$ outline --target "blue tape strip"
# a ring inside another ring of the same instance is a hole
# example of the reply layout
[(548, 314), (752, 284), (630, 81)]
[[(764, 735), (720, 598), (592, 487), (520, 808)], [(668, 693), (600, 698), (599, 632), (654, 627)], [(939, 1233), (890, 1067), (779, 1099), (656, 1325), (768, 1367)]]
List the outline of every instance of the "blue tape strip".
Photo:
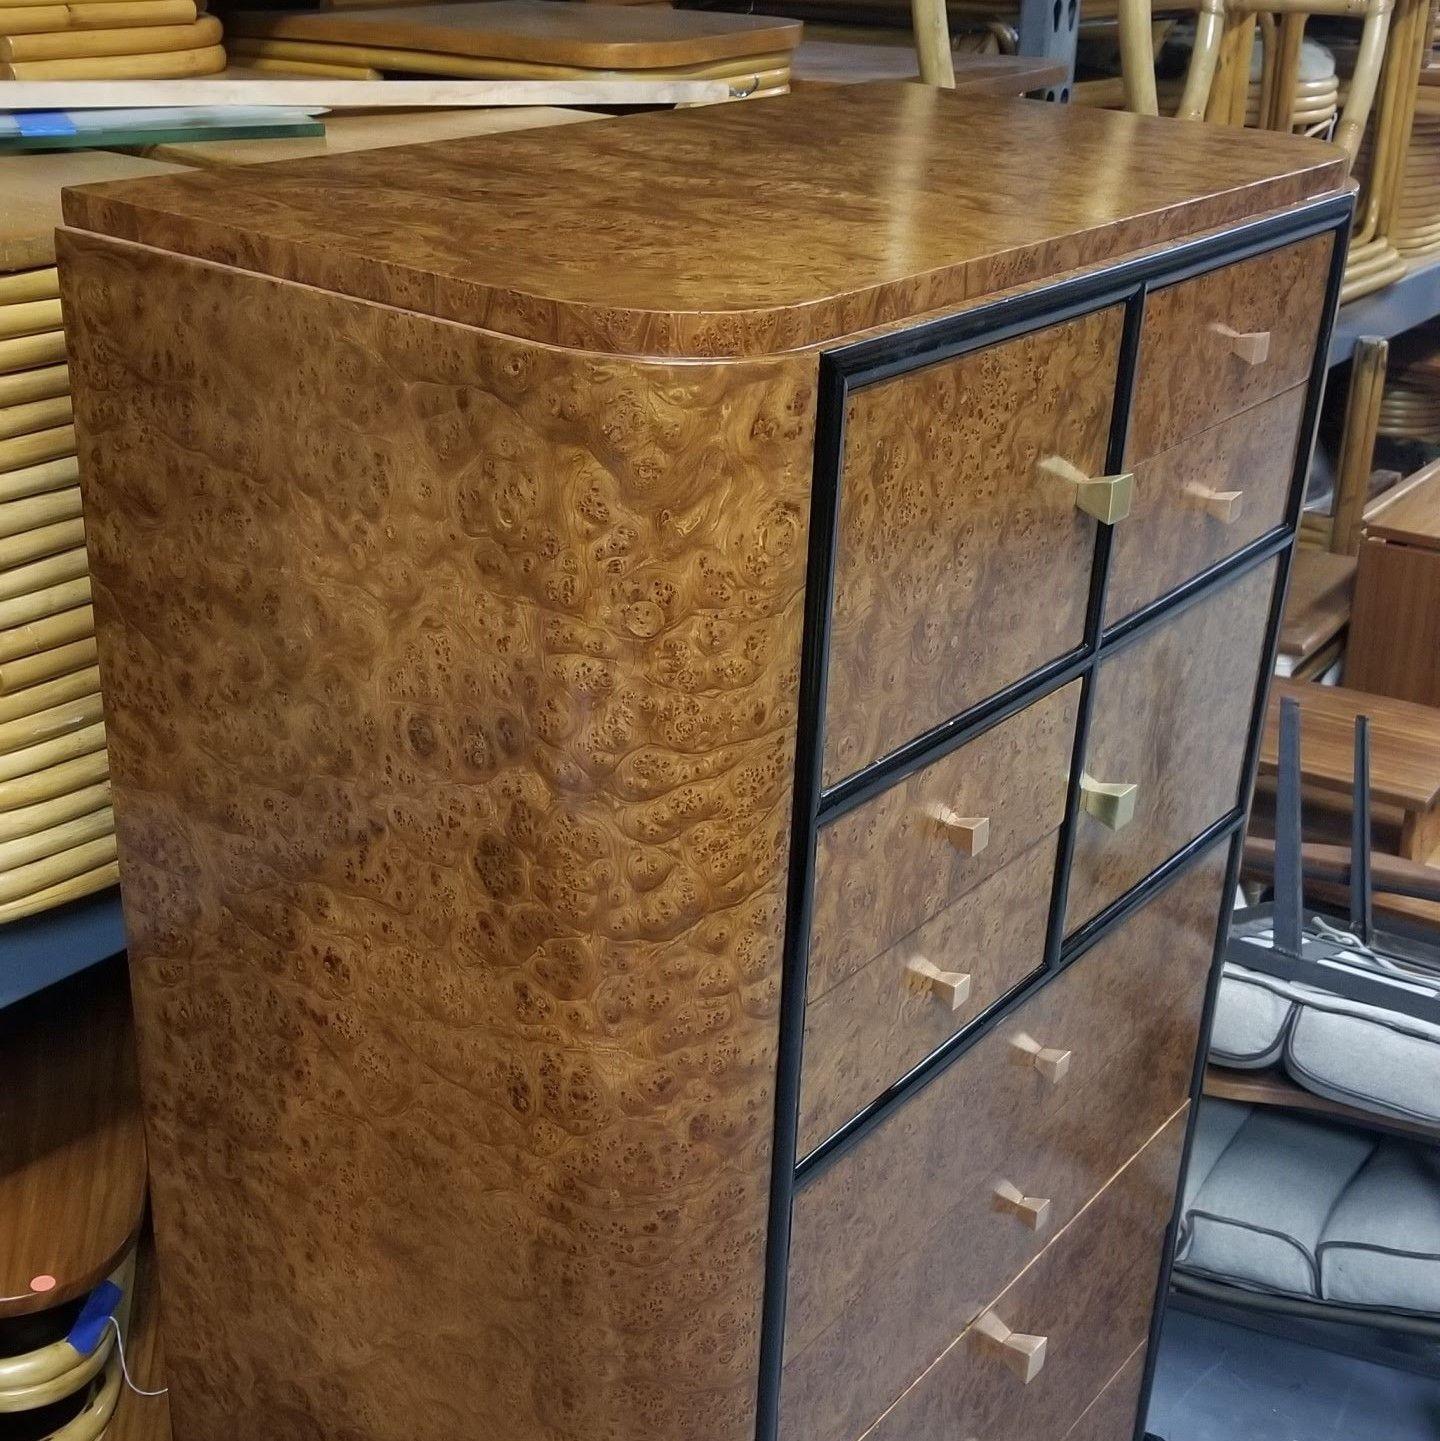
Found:
[(90, 1356), (100, 1343), (123, 1298), (123, 1290), (113, 1282), (107, 1281), (96, 1288), (88, 1298), (66, 1339), (81, 1356)]
[(16, 118), (21, 136), (70, 136), (77, 133), (77, 128), (69, 114), (62, 111), (32, 111), (17, 113)]

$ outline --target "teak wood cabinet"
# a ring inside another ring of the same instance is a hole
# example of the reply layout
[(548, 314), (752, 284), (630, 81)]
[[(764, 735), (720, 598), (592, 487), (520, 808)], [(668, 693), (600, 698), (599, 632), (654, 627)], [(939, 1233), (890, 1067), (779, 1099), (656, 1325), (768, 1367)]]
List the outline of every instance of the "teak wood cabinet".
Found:
[(1119, 1441), (1137, 1423), (1216, 945), (1246, 800), (1350, 208), (1338, 152), (1310, 141), (892, 85), (71, 192), (60, 242), (142, 1058), (177, 1441)]

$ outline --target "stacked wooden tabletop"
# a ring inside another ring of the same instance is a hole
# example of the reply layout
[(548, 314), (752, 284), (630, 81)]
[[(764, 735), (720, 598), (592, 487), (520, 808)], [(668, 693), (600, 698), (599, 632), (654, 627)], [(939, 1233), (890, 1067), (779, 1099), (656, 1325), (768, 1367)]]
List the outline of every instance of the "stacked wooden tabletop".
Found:
[(481, 0), (477, 3), (448, 3), (297, 12), (238, 10), (227, 14), (230, 53), (246, 67), (367, 79), (396, 74), (482, 79), (680, 78), (733, 80), (748, 94), (772, 93), (788, 88), (792, 53), (802, 34), (799, 22), (749, 15), (693, 13), (656, 6), (573, 5), (561, 0)]
[(226, 62), (220, 20), (197, 9), (197, 0), (76, 0), (76, 4), (53, 0), (0, 0), (0, 78), (27, 80), (162, 79), (208, 75), (224, 69)]

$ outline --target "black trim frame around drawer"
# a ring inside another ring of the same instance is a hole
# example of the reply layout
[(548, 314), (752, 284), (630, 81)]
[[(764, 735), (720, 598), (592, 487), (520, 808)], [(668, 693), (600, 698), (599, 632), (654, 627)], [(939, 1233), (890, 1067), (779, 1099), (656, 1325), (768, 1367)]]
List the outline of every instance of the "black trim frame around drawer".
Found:
[[(783, 952), (774, 1133), (757, 1398), (756, 1441), (778, 1441), (792, 1213), (795, 1190), (965, 1052), (976, 1040), (1217, 844), (1230, 844), (1225, 894), (1234, 890), (1293, 548), (1324, 387), (1328, 347), (1344, 269), (1353, 198), (1343, 194), (1060, 282), (821, 355), (800, 680), (791, 839)], [(1335, 236), (1326, 292), (1283, 525), (1108, 630), (1102, 629), (1112, 531), (1098, 526), (1084, 640), (1074, 651), (827, 789), (823, 786), (824, 722), (847, 398), (850, 392), (1116, 303), (1125, 311), (1107, 462), (1113, 471), (1122, 466), (1146, 297), (1155, 288), (1328, 232)], [(1043, 696), (1079, 677), (1082, 694), (1061, 850), (1053, 886), (1044, 968), (921, 1063), (805, 1159), (797, 1156), (801, 1070), (817, 834), (823, 826)], [(1100, 661), (1229, 580), (1274, 558), (1278, 561), (1237, 805), (1149, 876), (1066, 939), (1063, 926), (1079, 791), (1078, 780), (1093, 702), (1093, 674)], [(1136, 1431), (1141, 1436), (1173, 1248), (1173, 1217), (1161, 1269)], [(1208, 1037), (1229, 912), (1222, 906), (1200, 1037)], [(1198, 1045), (1191, 1091), (1193, 1103), (1203, 1077), (1204, 1046)], [(1196, 1107), (1192, 1104), (1183, 1153), (1188, 1157)]]

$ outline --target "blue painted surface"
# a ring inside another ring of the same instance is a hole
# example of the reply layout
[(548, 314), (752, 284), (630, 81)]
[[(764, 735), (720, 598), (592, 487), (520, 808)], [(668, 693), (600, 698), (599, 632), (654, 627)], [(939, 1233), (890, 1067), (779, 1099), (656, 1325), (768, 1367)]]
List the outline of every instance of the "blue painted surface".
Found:
[(1173, 1309), (1167, 1314), (1148, 1422), (1149, 1430), (1164, 1441), (1436, 1441), (1440, 1436), (1440, 1380), (1334, 1353), (1291, 1340), (1267, 1335)]
[(0, 1009), (123, 951), (125, 946), (118, 887), (34, 917), (0, 926)]

